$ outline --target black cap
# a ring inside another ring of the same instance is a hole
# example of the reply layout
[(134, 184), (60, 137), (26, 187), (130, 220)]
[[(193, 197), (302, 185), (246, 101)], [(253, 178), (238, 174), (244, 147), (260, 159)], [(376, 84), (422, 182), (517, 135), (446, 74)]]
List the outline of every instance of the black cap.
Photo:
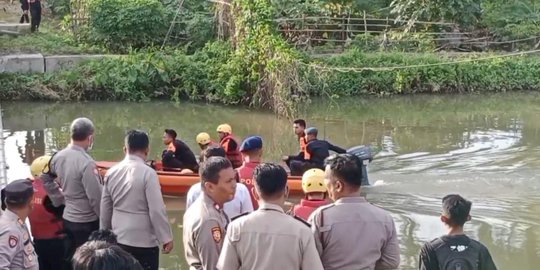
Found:
[(34, 193), (34, 189), (31, 180), (27, 179), (22, 179), (13, 181), (6, 186), (2, 191), (2, 198), (6, 203), (11, 204), (23, 204), (29, 201)]

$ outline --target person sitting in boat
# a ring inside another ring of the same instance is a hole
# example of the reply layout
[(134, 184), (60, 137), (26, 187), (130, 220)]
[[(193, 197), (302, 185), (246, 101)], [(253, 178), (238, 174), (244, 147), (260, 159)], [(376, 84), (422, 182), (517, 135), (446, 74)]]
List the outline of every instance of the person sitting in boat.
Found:
[(237, 141), (234, 137), (232, 133), (232, 127), (228, 124), (222, 124), (217, 127), (217, 131), (220, 139), (220, 146), (224, 148), (226, 152), (226, 156), (232, 164), (234, 168), (239, 168), (242, 164), (242, 159), (241, 154), (239, 150), (239, 145)]
[(241, 183), (245, 184), (250, 192), (251, 200), (253, 204), (253, 208), (256, 210), (258, 207), (257, 199), (254, 197), (254, 193), (253, 172), (256, 166), (260, 164), (262, 160), (263, 146), (263, 141), (261, 137), (257, 136), (253, 136), (245, 139), (240, 147), (240, 151), (243, 157), (243, 162), (242, 166), (237, 169)]
[(305, 161), (304, 156), (307, 143), (305, 135), (306, 122), (302, 119), (297, 119), (293, 121), (293, 126), (294, 132), (298, 139), (300, 147), (300, 151), (297, 155), (283, 156), (282, 160), (286, 163), (288, 167), (290, 167), (290, 163), (292, 160)]
[(313, 212), (318, 208), (329, 203), (326, 199), (327, 193), (327, 189), (324, 183), (324, 179), (325, 175), (324, 171), (320, 169), (309, 169), (303, 174), (302, 179), (302, 189), (305, 195), (304, 199), (301, 199), (300, 204), (296, 205), (292, 208), (292, 214), (301, 218), (307, 221), (312, 212)]
[(212, 141), (209, 134), (205, 132), (200, 132), (196, 137), (196, 141), (199, 146), (201, 150), (201, 152), (199, 158), (199, 162), (203, 162), (204, 158), (204, 151), (211, 146), (219, 146), (220, 145)]
[[(232, 218), (241, 215), (245, 213), (249, 213), (253, 211), (253, 205), (251, 201), (250, 192), (246, 186), (246, 185), (239, 183), (236, 186), (236, 191), (233, 200), (225, 203), (223, 209), (229, 218)], [(202, 193), (201, 187), (201, 183), (196, 183), (190, 187), (186, 197), (186, 209), (190, 207)], [(223, 148), (218, 146), (211, 146), (203, 151), (203, 162), (212, 157), (224, 157), (226, 156), (225, 152)], [(237, 183), (239, 180), (237, 176)]]
[(175, 130), (171, 129), (165, 129), (163, 137), (163, 143), (169, 147), (163, 151), (162, 158), (163, 168), (173, 168), (182, 170), (186, 173), (189, 172), (193, 173), (198, 171), (198, 163), (196, 158), (194, 154), (188, 146), (182, 141), (177, 139), (177, 134)]
[(318, 131), (315, 127), (310, 127), (305, 130), (307, 143), (306, 148), (304, 155), (305, 161), (293, 160), (290, 163), (291, 175), (299, 176), (309, 169), (315, 168), (324, 169), (324, 160), (330, 155), (329, 151), (331, 150), (339, 154), (346, 153), (346, 150), (332, 144), (325, 140), (321, 140), (317, 139)]

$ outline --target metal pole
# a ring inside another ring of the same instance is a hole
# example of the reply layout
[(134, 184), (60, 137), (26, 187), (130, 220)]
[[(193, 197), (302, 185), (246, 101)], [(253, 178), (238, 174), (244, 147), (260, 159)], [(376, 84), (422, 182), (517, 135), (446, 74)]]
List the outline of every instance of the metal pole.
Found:
[(2, 118), (2, 109), (0, 104), (0, 188), (2, 188), (6, 185), (8, 180), (7, 177), (7, 165), (5, 157), (5, 148), (3, 123)]

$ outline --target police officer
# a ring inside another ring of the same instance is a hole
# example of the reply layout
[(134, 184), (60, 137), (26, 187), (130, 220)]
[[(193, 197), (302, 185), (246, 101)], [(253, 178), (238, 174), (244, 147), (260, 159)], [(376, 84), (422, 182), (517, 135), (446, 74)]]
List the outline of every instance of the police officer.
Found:
[(126, 156), (124, 160), (111, 168), (105, 176), (105, 183), (102, 196), (100, 223), (100, 229), (111, 229), (118, 237), (118, 244), (125, 250), (133, 255), (146, 270), (157, 270), (159, 266), (159, 244), (163, 244), (163, 253), (168, 254), (173, 248), (173, 237), (162, 196), (157, 173), (145, 163), (149, 153), (149, 139), (147, 134), (141, 131), (131, 130), (126, 134), (124, 151), (126, 151)]
[(251, 214), (235, 219), (228, 227), (222, 252), (220, 256), (217, 268), (221, 270), (236, 269), (307, 269), (312, 270), (323, 269), (309, 225), (305, 222), (298, 218), (294, 218), (284, 213), (283, 208), (288, 193), (287, 182), (287, 172), (278, 164), (262, 163), (255, 168), (254, 175), (256, 186), (256, 192), (260, 205), (259, 209)]
[[(64, 225), (64, 229), (69, 239), (69, 245), (67, 248), (66, 261), (69, 262), (74, 253), (77, 248), (87, 241), (89, 235), (94, 231), (99, 229), (100, 204), (102, 189), (102, 179), (97, 169), (95, 162), (87, 152), (91, 149), (94, 141), (94, 132), (95, 128), (91, 120), (87, 118), (77, 118), (72, 123), (70, 127), (71, 135), (71, 143), (64, 149), (55, 154), (52, 159), (49, 167), (50, 171), (42, 176), (45, 188), (54, 206), (58, 206), (65, 198), (65, 207), (63, 215)], [(56, 177), (56, 181), (51, 180)]]
[(203, 193), (186, 212), (183, 218), (183, 241), (186, 260), (191, 269), (215, 269), (223, 242), (223, 238), (225, 234), (225, 229), (229, 221), (227, 216), (223, 210), (223, 205), (234, 198), (236, 186), (236, 174), (229, 160), (222, 157), (211, 157), (202, 164), (200, 170), (201, 181)]
[(369, 203), (360, 195), (360, 188), (362, 180), (362, 174), (361, 163), (356, 156), (349, 154), (340, 154), (329, 157), (326, 161), (325, 181), (330, 199), (335, 203), (317, 209), (309, 218), (317, 247), (325, 270), (342, 269), (397, 269), (400, 261), (399, 244), (393, 219), (388, 212)]
[(22, 179), (11, 182), (2, 191), (2, 207), (5, 211), (0, 217), (0, 269), (9, 269), (13, 270), (26, 269), (39, 269), (38, 261), (30, 235), (25, 223), (26, 219), (33, 209), (33, 203), (34, 191), (31, 180), (26, 179)]

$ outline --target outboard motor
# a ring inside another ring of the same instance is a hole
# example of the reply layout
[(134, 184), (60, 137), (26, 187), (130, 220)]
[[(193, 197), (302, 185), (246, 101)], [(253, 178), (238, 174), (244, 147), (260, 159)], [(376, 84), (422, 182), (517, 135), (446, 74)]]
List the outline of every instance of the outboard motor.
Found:
[(362, 173), (362, 177), (361, 186), (368, 186), (370, 185), (368, 177), (367, 169), (367, 165), (373, 160), (373, 153), (371, 149), (371, 147), (362, 145), (358, 146), (356, 146), (351, 148), (347, 150), (347, 153), (350, 154), (354, 155), (358, 158), (361, 163)]

